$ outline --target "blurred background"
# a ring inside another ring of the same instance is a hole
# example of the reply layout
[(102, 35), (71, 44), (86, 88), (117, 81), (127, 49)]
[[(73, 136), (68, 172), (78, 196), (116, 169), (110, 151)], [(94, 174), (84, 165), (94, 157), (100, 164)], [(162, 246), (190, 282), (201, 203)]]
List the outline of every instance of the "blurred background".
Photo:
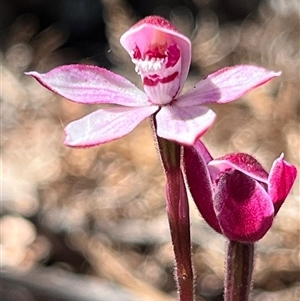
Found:
[[(229, 152), (246, 152), (256, 157), (268, 171), (274, 160), (284, 151), (286, 160), (300, 168), (300, 34), (300, 0), (157, 0), (149, 1), (127, 0), (1, 0), (0, 32), (2, 137), (1, 142), (2, 158), (1, 253), (1, 296), (3, 301), (115, 301), (167, 301), (176, 300), (176, 288), (173, 278), (173, 256), (165, 210), (164, 187), (164, 176), (155, 150), (149, 122), (145, 121), (127, 137), (102, 146), (84, 149), (71, 149), (63, 146), (63, 129), (66, 124), (95, 110), (98, 106), (86, 106), (72, 103), (49, 92), (31, 78), (24, 76), (24, 71), (34, 70), (45, 72), (61, 64), (79, 63), (103, 66), (123, 75), (140, 87), (140, 81), (128, 56), (119, 44), (120, 35), (145, 15), (158, 14), (171, 20), (193, 43), (192, 65), (185, 90), (210, 73), (224, 66), (251, 63), (282, 72), (282, 76), (251, 92), (233, 104), (213, 106), (218, 116), (216, 123), (203, 139), (215, 158)], [(300, 300), (299, 205), (299, 179), (279, 213), (271, 230), (258, 244), (255, 268), (252, 301)], [(191, 201), (191, 211), (193, 242), (193, 257), (197, 278), (196, 283), (196, 301), (222, 301), (225, 240), (207, 227)]]

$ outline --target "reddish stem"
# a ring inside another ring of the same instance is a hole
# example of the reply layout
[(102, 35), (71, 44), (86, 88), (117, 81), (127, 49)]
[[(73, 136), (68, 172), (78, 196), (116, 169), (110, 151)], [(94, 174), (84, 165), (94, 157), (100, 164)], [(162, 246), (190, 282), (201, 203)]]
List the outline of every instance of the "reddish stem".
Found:
[(187, 194), (180, 166), (181, 166), (181, 146), (173, 142), (157, 137), (157, 140), (163, 165), (167, 179), (166, 188), (167, 210), (171, 235), (175, 257), (175, 280), (176, 278), (179, 293), (180, 301), (194, 301), (194, 279), (191, 258), (191, 248), (190, 227), (189, 210)]
[(225, 282), (225, 286), (224, 301), (248, 301), (252, 284), (252, 277), (254, 262), (254, 244), (252, 243), (245, 244), (243, 243), (233, 241), (229, 241), (227, 248), (226, 269)]

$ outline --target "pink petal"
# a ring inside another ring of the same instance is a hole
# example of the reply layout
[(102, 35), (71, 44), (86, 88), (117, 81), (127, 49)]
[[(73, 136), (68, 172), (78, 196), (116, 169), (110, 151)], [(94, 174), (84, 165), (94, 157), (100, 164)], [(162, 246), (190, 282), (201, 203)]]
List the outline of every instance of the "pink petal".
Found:
[(263, 237), (272, 225), (274, 214), (274, 207), (266, 191), (259, 183), (240, 171), (235, 170), (222, 174), (219, 180), (216, 193), (214, 200), (214, 208), (221, 228), (224, 235), (231, 240), (243, 242), (255, 242)]
[(213, 207), (213, 191), (212, 184), (209, 173), (206, 163), (201, 154), (195, 147), (184, 147), (184, 152), (183, 159), (184, 167), (188, 185), (192, 196), (195, 203), (200, 213), (207, 223), (217, 232), (222, 233)]
[(71, 122), (65, 129), (66, 137), (64, 143), (69, 146), (81, 147), (97, 145), (117, 139), (131, 132), (139, 123), (152, 114), (159, 108), (155, 106), (148, 106), (146, 107), (129, 108), (123, 107), (113, 107), (98, 110), (78, 120)]
[(116, 104), (131, 107), (149, 105), (150, 103), (145, 93), (140, 90), (129, 81), (123, 77), (103, 68), (89, 65), (75, 65), (77, 64), (58, 67), (45, 74), (40, 74), (37, 72), (27, 72), (26, 74), (32, 76), (40, 82), (45, 87), (51, 91), (72, 101), (87, 104)]
[(197, 138), (203, 135), (209, 128), (212, 124), (215, 118), (215, 113), (211, 110), (205, 107), (200, 106), (191, 108), (181, 108), (174, 105), (167, 106), (161, 107), (160, 111), (156, 114), (157, 128), (157, 135), (163, 138), (170, 140), (175, 141), (181, 144), (188, 145), (193, 145)]
[(194, 144), (193, 146), (195, 149), (201, 156), (204, 160), (206, 164), (207, 164), (214, 159), (213, 158), (204, 144), (199, 140), (197, 140)]
[(249, 91), (265, 83), (275, 77), (280, 75), (282, 72), (277, 72), (269, 71), (263, 68), (249, 65), (240, 65), (238, 66), (224, 68), (208, 76), (208, 77), (201, 81), (193, 88), (186, 93), (178, 97), (176, 105), (181, 106), (193, 106), (201, 104), (214, 103), (225, 103), (230, 102), (239, 98)]
[(275, 214), (277, 213), (287, 196), (290, 191), (295, 180), (297, 176), (297, 172), (296, 167), (283, 160), (283, 153), (279, 158), (275, 160), (272, 166), (269, 176), (269, 184), (268, 191), (275, 208)]
[(218, 168), (212, 167), (209, 165), (208, 165), (212, 160), (213, 162), (213, 158), (209, 152), (204, 144), (199, 140), (197, 140), (194, 144), (193, 146), (194, 148), (203, 159), (208, 166), (207, 166), (211, 181), (214, 182), (218, 177), (220, 172)]
[(228, 169), (235, 169), (240, 171), (252, 178), (257, 180), (261, 182), (268, 183), (268, 174), (258, 161), (253, 157), (247, 154), (243, 153), (232, 153), (234, 154), (229, 154), (217, 159), (213, 160), (209, 163), (209, 167), (213, 167), (218, 169), (219, 173), (224, 171)]
[(167, 20), (159, 16), (150, 16), (143, 19), (139, 22), (133, 26), (121, 36), (120, 41), (121, 44), (129, 54), (132, 58), (132, 52), (138, 44), (140, 50), (142, 53), (154, 42), (160, 40), (162, 44), (166, 43), (170, 41), (178, 46), (180, 50), (181, 56), (181, 61), (182, 67), (180, 75), (180, 87), (177, 92), (177, 96), (179, 94), (187, 77), (189, 71), (191, 60), (191, 43), (189, 39), (185, 36), (178, 32), (176, 28)]

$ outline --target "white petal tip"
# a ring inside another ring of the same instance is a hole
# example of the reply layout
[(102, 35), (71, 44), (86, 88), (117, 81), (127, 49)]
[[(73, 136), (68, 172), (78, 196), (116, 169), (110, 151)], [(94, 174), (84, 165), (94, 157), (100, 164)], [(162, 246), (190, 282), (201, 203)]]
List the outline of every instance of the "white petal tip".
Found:
[(282, 73), (282, 71), (276, 71), (278, 72), (273, 72), (274, 76), (280, 76)]

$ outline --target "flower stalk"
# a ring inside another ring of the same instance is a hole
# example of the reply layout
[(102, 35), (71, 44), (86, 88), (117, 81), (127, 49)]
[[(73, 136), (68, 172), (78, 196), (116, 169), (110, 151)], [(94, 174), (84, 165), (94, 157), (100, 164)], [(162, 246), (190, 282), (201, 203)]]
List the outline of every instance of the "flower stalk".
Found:
[(181, 146), (176, 143), (157, 136), (157, 140), (159, 151), (166, 176), (166, 190), (167, 212), (173, 247), (175, 258), (175, 268), (174, 277), (177, 283), (178, 292), (180, 301), (194, 301), (194, 280), (192, 263), (191, 258), (191, 247), (190, 228), (189, 207), (185, 184), (181, 170)]
[(225, 285), (224, 300), (227, 301), (248, 301), (252, 285), (252, 278), (254, 263), (254, 258), (255, 248), (254, 243), (243, 243), (235, 241), (229, 240), (227, 247), (225, 280), (224, 287)]

